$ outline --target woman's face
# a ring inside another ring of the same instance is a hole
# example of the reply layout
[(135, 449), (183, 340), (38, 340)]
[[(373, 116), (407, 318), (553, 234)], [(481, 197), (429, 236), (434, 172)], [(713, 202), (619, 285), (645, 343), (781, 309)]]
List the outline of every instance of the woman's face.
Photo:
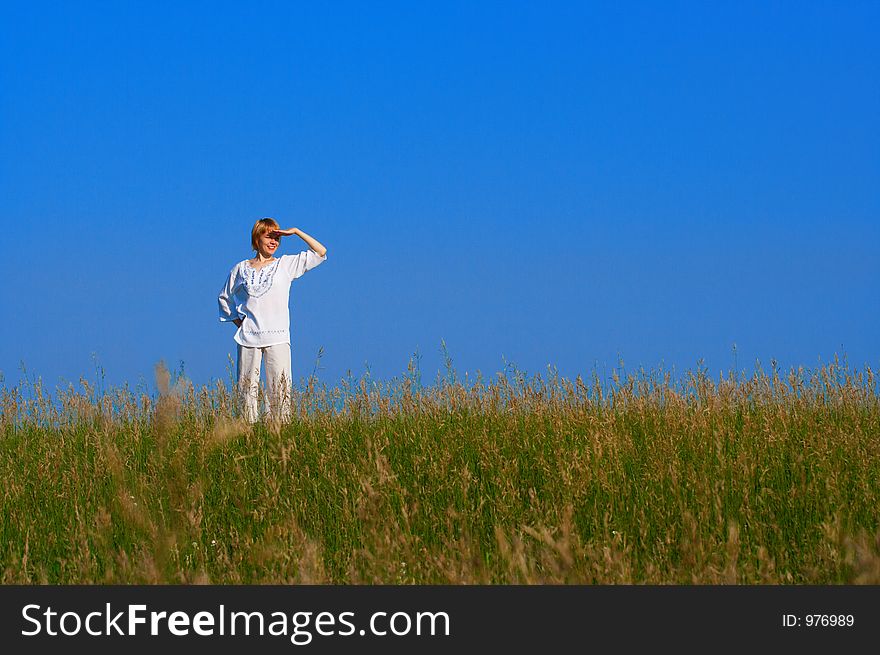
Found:
[(275, 231), (270, 229), (265, 232), (257, 240), (259, 254), (265, 257), (272, 257), (278, 248), (279, 242), (279, 237), (275, 236)]

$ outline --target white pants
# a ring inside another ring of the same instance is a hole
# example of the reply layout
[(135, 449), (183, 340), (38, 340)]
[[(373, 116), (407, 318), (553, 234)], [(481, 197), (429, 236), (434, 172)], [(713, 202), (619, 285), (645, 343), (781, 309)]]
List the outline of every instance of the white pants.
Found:
[(271, 413), (274, 418), (284, 421), (291, 419), (291, 355), (290, 344), (285, 343), (259, 348), (254, 348), (238, 345), (238, 389), (245, 418), (252, 423), (256, 422), (260, 416), (259, 409), (260, 373), (261, 362), (265, 360), (266, 384), (263, 395), (267, 414)]

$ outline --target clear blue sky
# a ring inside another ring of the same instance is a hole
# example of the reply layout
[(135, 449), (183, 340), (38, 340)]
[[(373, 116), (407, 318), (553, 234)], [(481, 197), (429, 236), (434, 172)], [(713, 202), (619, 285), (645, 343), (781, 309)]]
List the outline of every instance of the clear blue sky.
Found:
[[(294, 377), (307, 375), (323, 345), (322, 379), (332, 383), (350, 371), (388, 378), (402, 373), (417, 350), (426, 379), (441, 367), (440, 342), (444, 338), (458, 370), (492, 374), (511, 361), (531, 375), (553, 364), (566, 377), (616, 365), (690, 368), (702, 357), (711, 372), (732, 367), (734, 342), (740, 369), (755, 362), (813, 366), (845, 352), (853, 366), (880, 366), (880, 2), (739, 2), (509, 2), (375, 3), (147, 2), (5, 3), (0, 29), (0, 252), (5, 269), (0, 364), (7, 385), (20, 379), (20, 362), (50, 385), (94, 374), (93, 352), (110, 383), (149, 381), (156, 361), (184, 367), (196, 384), (225, 377), (233, 330), (218, 322), (216, 296), (232, 264), (249, 256), (249, 229), (263, 215), (306, 230), (329, 247), (328, 262), (294, 283), (291, 296)], [(292, 237), (282, 247), (291, 254), (305, 247)]]

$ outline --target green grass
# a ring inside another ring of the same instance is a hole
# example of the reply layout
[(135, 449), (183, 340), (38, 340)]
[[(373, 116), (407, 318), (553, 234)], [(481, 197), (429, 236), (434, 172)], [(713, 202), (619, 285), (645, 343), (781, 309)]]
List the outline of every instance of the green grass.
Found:
[(170, 388), (167, 371), (159, 370), (160, 396), (153, 398), (116, 388), (100, 395), (87, 384), (46, 395), (38, 382), (1, 390), (0, 471), (4, 482), (0, 531), (0, 571), (3, 583), (254, 583), (485, 584), (508, 583), (813, 584), (880, 583), (880, 409), (873, 371), (852, 371), (835, 363), (816, 370), (711, 379), (699, 369), (677, 383), (662, 374), (629, 375), (604, 388), (601, 382), (498, 374), (492, 382), (443, 380), (423, 389), (410, 376), (386, 385), (365, 379), (330, 389), (312, 384), (294, 394), (295, 419), (287, 424), (244, 425), (233, 417), (226, 387), (194, 389), (182, 377)]

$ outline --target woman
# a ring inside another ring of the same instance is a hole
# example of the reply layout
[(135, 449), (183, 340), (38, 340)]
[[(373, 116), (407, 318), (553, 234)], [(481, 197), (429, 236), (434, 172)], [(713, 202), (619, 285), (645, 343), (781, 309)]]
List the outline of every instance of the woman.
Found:
[[(233, 338), (238, 345), (238, 388), (247, 420), (253, 424), (259, 418), (258, 399), (261, 363), (265, 362), (267, 393), (265, 397), (268, 412), (283, 421), (290, 418), (291, 362), (289, 304), (290, 285), (292, 281), (326, 260), (327, 249), (315, 239), (297, 228), (282, 230), (277, 222), (270, 218), (262, 218), (253, 225), (251, 244), (257, 255), (252, 259), (240, 262), (232, 269), (218, 297), (221, 322), (232, 322), (238, 328)], [(282, 236), (298, 235), (310, 248), (295, 255), (275, 256)]]

